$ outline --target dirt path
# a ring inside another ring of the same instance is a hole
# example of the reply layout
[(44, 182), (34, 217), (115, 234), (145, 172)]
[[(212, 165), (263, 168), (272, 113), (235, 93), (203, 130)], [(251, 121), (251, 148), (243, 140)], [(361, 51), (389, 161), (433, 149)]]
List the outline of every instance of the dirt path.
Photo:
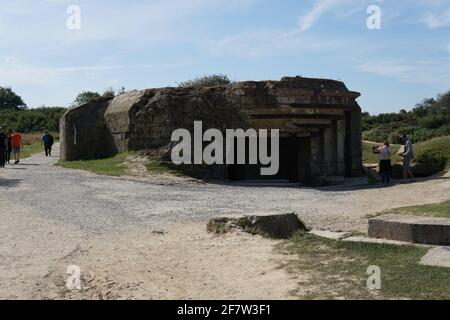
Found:
[[(214, 237), (205, 233), (205, 225), (210, 217), (235, 213), (280, 212), (296, 212), (309, 227), (333, 230), (367, 230), (366, 216), (388, 208), (450, 200), (450, 176), (387, 188), (336, 187), (319, 189), (276, 187), (248, 187), (212, 184), (208, 185), (181, 181), (164, 185), (159, 181), (106, 177), (61, 168), (51, 165), (58, 159), (35, 155), (19, 166), (0, 169), (0, 232), (3, 240), (0, 245), (0, 298), (133, 298), (254, 299), (290, 298), (290, 292), (306, 281), (309, 275), (290, 275), (281, 268), (287, 258), (273, 251), (273, 246), (277, 242), (242, 234)], [(65, 290), (66, 269), (71, 264), (77, 265), (82, 269), (84, 290), (75, 294)]]

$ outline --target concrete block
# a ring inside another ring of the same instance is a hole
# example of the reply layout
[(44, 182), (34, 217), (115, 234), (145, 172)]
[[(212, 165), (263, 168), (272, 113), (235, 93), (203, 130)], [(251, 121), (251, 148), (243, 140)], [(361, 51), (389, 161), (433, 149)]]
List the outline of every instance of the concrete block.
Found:
[(246, 216), (238, 216), (229, 218), (227, 217), (215, 218), (210, 221), (207, 228), (208, 232), (215, 233), (223, 233), (235, 228), (254, 234), (259, 234), (277, 239), (289, 239), (295, 232), (306, 229), (305, 225), (299, 219), (297, 215), (293, 213), (287, 214), (265, 214)]
[(450, 245), (450, 219), (442, 218), (437, 218), (403, 215), (390, 214), (371, 219), (369, 221), (369, 236), (373, 238), (378, 238), (416, 243), (436, 245)]

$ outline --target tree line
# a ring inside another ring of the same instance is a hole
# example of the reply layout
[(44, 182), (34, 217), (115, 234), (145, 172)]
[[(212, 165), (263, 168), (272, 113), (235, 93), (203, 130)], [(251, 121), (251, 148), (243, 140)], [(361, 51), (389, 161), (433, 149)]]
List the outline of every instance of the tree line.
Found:
[(400, 138), (401, 134), (407, 134), (416, 142), (426, 141), (436, 137), (446, 136), (450, 135), (450, 90), (447, 93), (441, 94), (434, 98), (425, 99), (419, 103), (410, 111), (402, 110), (397, 113), (386, 113), (374, 116), (367, 113), (363, 113), (363, 139), (371, 141), (381, 142), (389, 139), (393, 143), (400, 143)]

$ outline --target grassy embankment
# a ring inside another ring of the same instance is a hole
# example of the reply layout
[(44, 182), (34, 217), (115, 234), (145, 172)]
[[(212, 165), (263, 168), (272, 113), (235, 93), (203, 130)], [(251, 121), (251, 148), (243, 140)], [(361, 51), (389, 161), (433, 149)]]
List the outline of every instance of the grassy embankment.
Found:
[[(122, 153), (110, 158), (91, 160), (58, 162), (59, 165), (65, 168), (83, 170), (89, 171), (97, 174), (104, 175), (115, 176), (134, 175), (127, 170), (127, 158), (141, 155), (137, 152), (128, 152), (126, 153)], [(170, 174), (179, 175), (179, 172), (172, 169), (162, 164), (155, 158), (150, 157), (145, 164), (148, 173), (155, 174)]]
[[(450, 299), (450, 269), (424, 266), (418, 264), (420, 260), (427, 252), (428, 248), (413, 246), (401, 246), (381, 244), (357, 243), (331, 240), (304, 233), (299, 233), (290, 240), (283, 243), (278, 248), (283, 252), (297, 257), (286, 265), (287, 270), (299, 274), (306, 272), (313, 275), (305, 284), (312, 284), (306, 295), (299, 290), (298, 296), (302, 298), (319, 299), (327, 298), (368, 299), (378, 298), (383, 299)], [(367, 287), (367, 268), (373, 264), (381, 268), (382, 289), (378, 291), (370, 291)]]
[(124, 163), (129, 154), (127, 153), (123, 153), (110, 158), (102, 159), (90, 160), (78, 161), (69, 161), (65, 162), (59, 161), (57, 164), (65, 168), (83, 170), (89, 171), (97, 174), (115, 176), (121, 176), (126, 174), (126, 167)]

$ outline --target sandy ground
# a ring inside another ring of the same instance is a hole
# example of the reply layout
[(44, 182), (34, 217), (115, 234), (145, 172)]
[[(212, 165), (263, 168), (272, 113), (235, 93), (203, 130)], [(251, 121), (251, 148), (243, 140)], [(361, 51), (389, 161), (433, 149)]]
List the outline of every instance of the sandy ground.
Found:
[[(205, 228), (208, 218), (230, 214), (268, 212), (295, 212), (311, 228), (336, 231), (367, 231), (367, 215), (394, 207), (437, 202), (450, 199), (450, 176), (446, 175), (432, 180), (420, 180), (413, 184), (398, 184), (389, 188), (358, 186), (333, 187), (317, 189), (289, 187), (257, 187), (217, 184), (203, 184), (177, 178), (166, 183), (160, 179), (113, 178), (52, 166), (57, 159), (36, 155), (17, 166), (0, 169), (0, 232), (2, 239), (0, 246), (0, 298), (63, 299), (70, 298), (109, 299), (285, 299), (308, 290), (308, 274), (289, 274), (282, 266), (291, 258), (276, 252), (273, 247), (278, 242), (239, 233), (217, 237), (207, 234)], [(75, 292), (66, 291), (67, 267), (73, 264), (81, 267), (83, 291)]]

